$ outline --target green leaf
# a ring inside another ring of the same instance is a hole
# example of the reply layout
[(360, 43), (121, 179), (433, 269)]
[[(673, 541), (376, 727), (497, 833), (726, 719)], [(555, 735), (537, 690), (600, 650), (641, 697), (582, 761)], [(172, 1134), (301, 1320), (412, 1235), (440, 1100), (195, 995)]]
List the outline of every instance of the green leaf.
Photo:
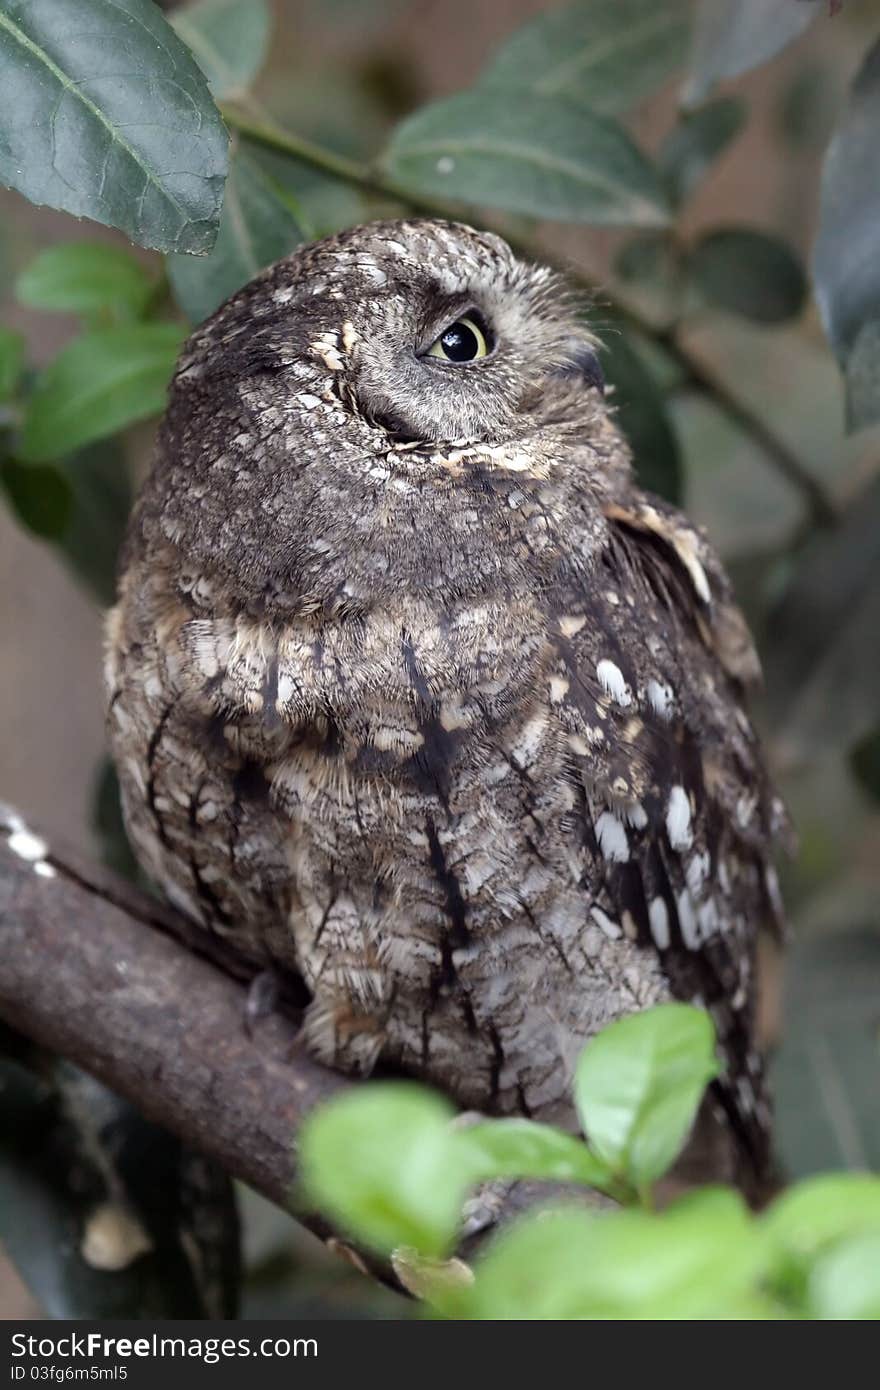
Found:
[(114, 764), (109, 758), (104, 758), (99, 766), (92, 794), (91, 821), (93, 829), (100, 840), (103, 862), (120, 875), (136, 882), (139, 875), (139, 869), (125, 829), (121, 806), (119, 781)]
[(880, 1235), (880, 1178), (860, 1173), (831, 1173), (804, 1180), (786, 1192), (770, 1206), (761, 1221), (764, 1233), (773, 1250), (773, 1280), (777, 1286), (799, 1292), (811, 1263), (825, 1250), (841, 1239), (868, 1234)]
[(855, 1236), (833, 1248), (817, 1260), (809, 1275), (807, 1290), (807, 1303), (812, 1318), (842, 1320), (865, 1319), (880, 1320), (880, 1231)]
[(164, 408), (166, 390), (185, 331), (174, 323), (153, 323), (91, 331), (71, 342), (43, 372), (29, 403), (22, 431), (22, 456), (31, 461), (47, 461), (159, 412)]
[(855, 500), (833, 528), (812, 537), (797, 555), (789, 585), (769, 616), (763, 658), (770, 712), (784, 738), (789, 757), (800, 752), (813, 757), (817, 748), (846, 750), (877, 723), (877, 692), (880, 687), (880, 585), (876, 582), (880, 563), (880, 481), (875, 481)]
[(851, 347), (845, 358), (846, 428), (849, 433), (876, 424), (880, 419), (880, 317), (865, 320), (859, 327)]
[(271, 14), (266, 0), (198, 0), (173, 13), (171, 22), (178, 35), (188, 47), (208, 81), (212, 93), (218, 101), (244, 95), (265, 61), (271, 29)]
[(515, 32), (498, 51), (480, 79), (480, 86), (496, 85), (546, 96), (568, 96), (581, 99), (595, 111), (611, 115), (622, 113), (659, 88), (682, 65), (689, 29), (689, 3), (685, 0), (667, 0), (662, 5), (653, 0), (580, 0), (541, 15)]
[(776, 324), (797, 316), (803, 309), (807, 288), (803, 270), (791, 249), (780, 240), (749, 228), (723, 228), (703, 236), (693, 246), (689, 259), (689, 273), (692, 281), (706, 301), (721, 308), (763, 324)]
[(439, 1256), (451, 1248), (469, 1180), (464, 1161), (466, 1154), (457, 1144), (450, 1124), (455, 1111), (446, 1100), (414, 1084), (377, 1082), (359, 1091), (348, 1092), (317, 1110), (302, 1129), (299, 1157), (304, 1188), (309, 1198), (361, 1241), (385, 1255), (398, 1246), (412, 1247), (422, 1255)]
[(603, 343), (600, 356), (608, 383), (614, 387), (613, 402), (618, 411), (619, 422), (632, 448), (637, 475), (641, 485), (673, 502), (681, 501), (683, 486), (682, 462), (677, 438), (668, 413), (664, 396), (629, 340), (631, 334), (616, 330), (608, 333)]
[(22, 373), (24, 362), (25, 341), (23, 335), (0, 325), (0, 402), (7, 401), (14, 395)]
[(706, 1085), (718, 1072), (713, 1024), (708, 1014), (689, 1005), (670, 1002), (618, 1020), (592, 1039), (581, 1054), (575, 1074), (575, 1102), (590, 1145), (599, 1158), (639, 1190), (663, 1176), (679, 1153), (693, 1124)]
[(72, 491), (72, 506), (69, 520), (59, 544), (62, 555), (76, 576), (105, 608), (115, 602), (118, 555), (132, 503), (132, 491), (124, 457), (118, 441), (111, 439), (92, 444), (60, 460), (57, 466), (63, 473)]
[(205, 258), (174, 256), (167, 258), (168, 272), (178, 303), (193, 323), (198, 323), (205, 319), (227, 298), (267, 265), (292, 251), (303, 239), (303, 231), (292, 210), (289, 195), (248, 155), (239, 150), (233, 160), (228, 179), (219, 235), (213, 251)]
[(210, 249), (217, 231), (227, 156), (227, 134), (200, 69), (150, 0), (0, 0), (0, 180), (31, 200), (122, 229), (134, 242), (161, 250), (199, 253)]
[(694, 112), (683, 114), (664, 141), (659, 154), (659, 165), (668, 182), (675, 203), (685, 202), (717, 158), (741, 131), (746, 121), (746, 106), (740, 98), (731, 96), (721, 98)]
[(33, 308), (91, 316), (103, 309), (118, 311), (125, 317), (136, 318), (140, 316), (153, 291), (155, 280), (130, 253), (118, 247), (98, 243), (78, 242), (52, 246), (37, 255), (16, 280), (15, 293), (19, 301)]
[(690, 1318), (720, 1316), (735, 1300), (749, 1297), (766, 1259), (765, 1244), (739, 1196), (730, 1191), (708, 1189), (658, 1215), (629, 1210), (592, 1217), (574, 1208), (542, 1213), (501, 1234), (476, 1268), (476, 1284), (457, 1298), (469, 1316), (484, 1319), (619, 1319)]
[(827, 152), (822, 177), (819, 223), (813, 265), (816, 296), (826, 333), (848, 379), (848, 428), (856, 429), (880, 419), (880, 265), (873, 249), (880, 212), (880, 180), (878, 176), (877, 130), (880, 123), (880, 40), (869, 51), (854, 82), (849, 102)]
[(528, 214), (534, 217), (609, 225), (665, 225), (669, 219), (667, 198), (656, 172), (619, 125), (569, 98), (518, 93), (515, 99), (503, 88), (468, 91), (420, 109), (396, 128), (383, 161), (387, 172), (407, 190)]
[(849, 756), (851, 768), (857, 780), (875, 802), (880, 802), (880, 725), (869, 732), (851, 748)]
[(70, 485), (61, 470), (56, 465), (39, 465), (22, 463), (14, 459), (5, 459), (0, 462), (0, 481), (13, 511), (22, 525), (41, 539), (57, 540), (64, 534), (72, 511), (72, 497)]
[(820, 0), (702, 0), (696, 21), (689, 77), (682, 92), (682, 103), (686, 106), (697, 106), (718, 81), (738, 76), (766, 62), (804, 32), (820, 10)]
[(613, 1184), (613, 1175), (607, 1166), (594, 1156), (582, 1141), (553, 1127), (524, 1119), (504, 1119), (475, 1124), (457, 1131), (458, 1146), (465, 1152), (464, 1161), (474, 1182), (499, 1178), (528, 1178), (558, 1182), (579, 1182), (603, 1191)]

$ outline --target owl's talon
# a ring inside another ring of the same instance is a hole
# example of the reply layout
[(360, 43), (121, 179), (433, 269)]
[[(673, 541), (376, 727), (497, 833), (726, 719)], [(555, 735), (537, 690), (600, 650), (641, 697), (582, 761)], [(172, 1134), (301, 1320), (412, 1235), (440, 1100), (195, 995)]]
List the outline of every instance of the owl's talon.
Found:
[(250, 982), (245, 1008), (244, 1024), (245, 1032), (252, 1038), (256, 1024), (273, 1014), (277, 1009), (281, 993), (281, 979), (277, 972), (269, 968), (256, 975)]

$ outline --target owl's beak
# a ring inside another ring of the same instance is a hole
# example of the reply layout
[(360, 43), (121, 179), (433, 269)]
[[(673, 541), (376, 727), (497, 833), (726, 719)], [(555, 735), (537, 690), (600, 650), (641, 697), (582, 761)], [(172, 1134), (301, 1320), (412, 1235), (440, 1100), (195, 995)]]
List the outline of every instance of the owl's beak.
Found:
[(580, 378), (585, 386), (594, 387), (603, 395), (605, 390), (605, 378), (595, 347), (582, 339), (573, 339), (567, 347), (565, 360), (554, 370), (554, 374), (566, 378)]

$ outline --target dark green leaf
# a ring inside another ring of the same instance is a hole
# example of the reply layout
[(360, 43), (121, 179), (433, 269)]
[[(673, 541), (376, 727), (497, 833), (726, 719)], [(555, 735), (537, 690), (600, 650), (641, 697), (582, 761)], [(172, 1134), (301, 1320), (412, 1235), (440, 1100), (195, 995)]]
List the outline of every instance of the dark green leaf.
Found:
[(765, 1261), (765, 1245), (740, 1198), (730, 1191), (708, 1189), (658, 1215), (630, 1210), (591, 1217), (576, 1209), (540, 1214), (501, 1234), (477, 1267), (475, 1287), (460, 1300), (470, 1316), (486, 1319), (615, 1319), (694, 1318), (726, 1316), (732, 1300), (748, 1298)]
[(209, 83), (212, 93), (217, 100), (232, 98), (244, 94), (265, 61), (271, 26), (271, 15), (266, 0), (198, 0), (172, 13), (171, 23), (179, 36), (189, 48)]
[(880, 996), (880, 936), (873, 926), (797, 938), (788, 951), (784, 979), (784, 1016), (781, 1044), (773, 1060), (773, 1087), (776, 1098), (776, 1138), (786, 1172), (793, 1178), (830, 1168), (880, 1168), (880, 1037), (878, 1033), (878, 1000)]
[(14, 459), (8, 458), (0, 461), (0, 480), (10, 505), (21, 524), (41, 539), (58, 540), (65, 532), (72, 510), (71, 486), (58, 466), (22, 463)]
[(726, 228), (704, 235), (693, 246), (689, 260), (689, 270), (692, 281), (706, 301), (728, 311), (764, 324), (775, 324), (797, 316), (803, 309), (807, 286), (801, 266), (790, 248), (780, 240), (749, 228)]
[(105, 758), (100, 765), (95, 783), (92, 804), (92, 825), (101, 843), (103, 861), (118, 874), (133, 881), (137, 879), (139, 872), (125, 829), (120, 801), (120, 788), (115, 768), (110, 758)]
[(546, 96), (570, 96), (580, 99), (596, 111), (611, 115), (622, 113), (659, 88), (682, 65), (689, 31), (690, 6), (687, 0), (666, 0), (661, 5), (654, 0), (582, 0), (542, 15), (520, 28), (503, 44), (480, 79), (480, 85), (498, 85)]
[(770, 711), (790, 750), (814, 754), (816, 747), (846, 750), (877, 722), (877, 692), (880, 687), (880, 585), (876, 582), (880, 564), (880, 480), (866, 489), (835, 527), (811, 539), (798, 555), (789, 586), (769, 617), (763, 655)]
[(683, 484), (682, 466), (679, 446), (662, 393), (627, 338), (616, 330), (608, 333), (602, 346), (601, 359), (608, 382), (614, 389), (613, 401), (619, 412), (619, 420), (633, 451), (636, 470), (641, 485), (673, 502), (681, 501)]
[(821, 7), (820, 0), (701, 0), (695, 30), (689, 77), (682, 92), (682, 103), (687, 106), (697, 106), (718, 81), (738, 76), (766, 62), (801, 34), (818, 14)]
[(300, 1138), (300, 1163), (305, 1190), (310, 1199), (362, 1242), (385, 1254), (399, 1246), (410, 1246), (425, 1256), (443, 1255), (452, 1245), (469, 1179), (465, 1151), (456, 1145), (451, 1123), (455, 1111), (447, 1101), (425, 1089), (405, 1083), (376, 1083), (359, 1091), (350, 1091), (322, 1107), (308, 1119)]
[(66, 1064), (44, 1057), (39, 1062), (40, 1079), (18, 1061), (0, 1058), (0, 1239), (48, 1315), (55, 1318), (227, 1318), (235, 1315), (238, 1263), (236, 1218), (230, 1181), (198, 1156), (183, 1152), (177, 1139), (150, 1124), (96, 1082)]
[(601, 1190), (613, 1185), (613, 1176), (609, 1169), (593, 1155), (582, 1141), (550, 1126), (523, 1119), (490, 1120), (457, 1131), (460, 1148), (466, 1151), (465, 1161), (474, 1182), (498, 1178), (530, 1178), (558, 1182), (580, 1182)]
[(615, 269), (622, 279), (630, 283), (651, 286), (661, 286), (674, 275), (674, 251), (668, 233), (661, 231), (648, 231), (643, 233), (637, 233), (623, 243), (615, 258)]
[(21, 453), (31, 462), (52, 459), (163, 410), (166, 390), (184, 334), (181, 326), (171, 323), (152, 323), (92, 331), (71, 342), (41, 375), (24, 419)]
[(20, 302), (39, 309), (73, 313), (90, 316), (103, 309), (121, 311), (124, 316), (135, 318), (141, 314), (154, 288), (154, 279), (130, 253), (118, 247), (98, 243), (78, 242), (53, 246), (38, 254), (16, 280), (15, 293)]
[(238, 151), (233, 160), (228, 178), (220, 231), (213, 251), (204, 258), (173, 256), (168, 258), (168, 272), (179, 304), (193, 323), (201, 322), (227, 298), (267, 265), (293, 250), (303, 239), (303, 232), (291, 207), (292, 198), (245, 152)]
[(880, 419), (880, 316), (863, 321), (859, 327), (851, 348), (845, 358), (846, 426), (849, 433), (876, 424)]
[(880, 802), (880, 725), (865, 735), (850, 751), (850, 764), (854, 774), (859, 782), (875, 801)]
[(834, 1247), (818, 1259), (808, 1275), (807, 1302), (811, 1317), (819, 1319), (850, 1320), (880, 1320), (880, 1231), (855, 1236)]
[(161, 250), (199, 253), (210, 249), (217, 231), (227, 156), (227, 134), (201, 71), (151, 0), (0, 0), (0, 180), (33, 201), (120, 228), (135, 242)]
[(665, 225), (669, 218), (667, 198), (656, 172), (619, 125), (569, 98), (518, 94), (514, 100), (503, 87), (472, 90), (420, 109), (396, 128), (384, 160), (387, 172), (407, 189), (551, 219), (611, 225)]
[(877, 225), (880, 220), (880, 179), (878, 175), (877, 131), (880, 126), (880, 40), (870, 50), (856, 78), (849, 102), (826, 156), (822, 179), (819, 226), (813, 266), (817, 300), (829, 340), (847, 375), (849, 428), (858, 428), (880, 418), (880, 259), (874, 252)]
[(0, 326), (0, 402), (7, 401), (14, 395), (23, 370), (25, 344), (23, 335), (13, 330)]
[(72, 508), (67, 527), (59, 542), (61, 552), (75, 574), (95, 596), (101, 605), (108, 607), (115, 601), (117, 559), (132, 503), (132, 491), (124, 458), (118, 442), (112, 439), (98, 442), (60, 460), (57, 466), (62, 471), (72, 490)]
[(719, 155), (741, 131), (746, 121), (746, 107), (741, 99), (731, 96), (721, 98), (692, 113), (683, 113), (664, 142), (659, 155), (659, 165), (668, 182), (675, 202), (683, 202), (688, 198)]
[(679, 1153), (690, 1130), (707, 1083), (718, 1073), (713, 1025), (708, 1014), (689, 1005), (675, 1003), (656, 1006), (608, 1026), (588, 1043), (578, 1062), (575, 1077), (575, 1099), (583, 1129), (595, 1154), (639, 1190), (663, 1176)]

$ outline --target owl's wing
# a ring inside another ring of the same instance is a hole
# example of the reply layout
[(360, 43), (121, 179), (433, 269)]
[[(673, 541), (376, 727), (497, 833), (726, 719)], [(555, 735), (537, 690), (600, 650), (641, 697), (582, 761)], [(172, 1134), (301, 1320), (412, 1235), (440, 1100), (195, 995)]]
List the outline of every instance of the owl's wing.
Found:
[(642, 499), (606, 508), (607, 542), (590, 583), (562, 580), (550, 597), (550, 627), (555, 665), (551, 694), (569, 739), (588, 862), (599, 867), (600, 884), (587, 883), (608, 930), (619, 931), (657, 953), (675, 994), (712, 1011), (727, 1067), (715, 1090), (741, 1140), (759, 1170), (765, 1163), (769, 1122), (754, 1034), (756, 938), (764, 922), (781, 928), (781, 905), (769, 849), (787, 828), (784, 810), (768, 781), (757, 739), (742, 704), (745, 686), (759, 676), (757, 657), (723, 571), (701, 536), (679, 514), (658, 501)]

